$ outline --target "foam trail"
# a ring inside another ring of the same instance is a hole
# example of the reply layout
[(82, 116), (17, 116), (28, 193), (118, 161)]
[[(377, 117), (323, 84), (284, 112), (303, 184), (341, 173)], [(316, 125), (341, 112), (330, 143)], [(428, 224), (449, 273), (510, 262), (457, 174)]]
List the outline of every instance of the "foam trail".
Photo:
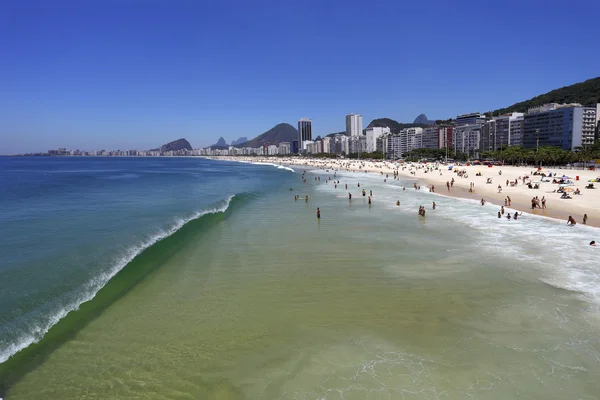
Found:
[(32, 326), (31, 331), (27, 336), (21, 338), (19, 342), (12, 344), (0, 351), (0, 364), (4, 362), (17, 352), (26, 348), (32, 344), (37, 342), (57, 323), (69, 313), (78, 309), (80, 305), (93, 299), (101, 288), (102, 289), (110, 280), (139, 254), (156, 243), (170, 236), (176, 232), (189, 222), (208, 214), (215, 214), (225, 212), (228, 208), (235, 195), (231, 195), (218, 206), (212, 209), (199, 211), (187, 218), (178, 218), (170, 229), (158, 233), (142, 243), (129, 248), (123, 256), (115, 263), (111, 269), (93, 278), (84, 285), (84, 289), (79, 297), (61, 309), (49, 318), (44, 324)]
[(281, 169), (287, 170), (292, 172), (296, 171), (290, 167), (274, 163), (259, 162), (255, 162), (242, 160), (224, 160), (212, 159), (210, 160), (221, 161), (235, 162), (256, 165), (264, 165), (276, 167), (276, 168)]

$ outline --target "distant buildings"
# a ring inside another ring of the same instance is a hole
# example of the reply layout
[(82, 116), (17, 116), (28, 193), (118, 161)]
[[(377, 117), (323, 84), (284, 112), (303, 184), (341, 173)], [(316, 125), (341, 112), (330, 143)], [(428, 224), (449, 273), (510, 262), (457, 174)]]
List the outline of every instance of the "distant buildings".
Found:
[(363, 135), (363, 129), (362, 116), (359, 114), (350, 114), (346, 116), (346, 136), (353, 137), (357, 137)]
[(600, 126), (600, 103), (593, 106), (583, 106), (579, 104), (563, 104), (551, 103), (529, 109), (525, 114), (515, 112), (499, 116), (489, 120), (482, 113), (474, 113), (457, 115), (454, 126), (450, 123), (444, 126), (412, 127), (394, 133), (387, 127), (368, 127), (363, 135), (362, 126), (362, 116), (358, 114), (350, 114), (346, 116), (346, 134), (331, 135), (319, 140), (312, 140), (312, 120), (305, 118), (298, 120), (298, 137), (290, 141), (256, 147), (238, 147), (230, 146), (226, 149), (204, 149), (171, 151), (103, 150), (92, 151), (70, 150), (63, 148), (53, 149), (42, 155), (65, 156), (195, 156), (199, 155), (218, 156), (244, 156), (251, 155), (270, 156), (296, 154), (325, 154), (345, 155), (380, 152), (390, 159), (402, 158), (415, 149), (451, 149), (456, 153), (466, 154), (472, 158), (479, 158), (481, 153), (499, 150), (511, 146), (523, 146), (527, 148), (554, 146), (567, 150), (574, 150), (581, 147), (593, 144), (598, 138)]

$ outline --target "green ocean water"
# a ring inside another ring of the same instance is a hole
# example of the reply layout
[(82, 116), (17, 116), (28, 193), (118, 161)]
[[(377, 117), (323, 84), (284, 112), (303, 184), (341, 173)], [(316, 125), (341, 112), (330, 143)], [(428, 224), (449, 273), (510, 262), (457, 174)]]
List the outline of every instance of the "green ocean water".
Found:
[[(348, 202), (347, 191), (325, 181), (330, 174), (307, 174), (307, 184), (296, 173), (274, 190), (239, 196), (225, 212), (192, 221), (133, 261), (127, 280), (137, 280), (136, 284), (97, 310), (97, 314), (49, 352), (7, 389), (6, 399), (138, 399), (460, 399), (464, 398), (593, 399), (600, 397), (600, 348), (596, 282), (590, 277), (598, 268), (597, 253), (584, 254), (574, 261), (584, 266), (573, 278), (558, 245), (548, 249), (527, 239), (526, 232), (545, 230), (549, 238), (573, 244), (596, 233), (593, 229), (563, 234), (556, 223), (539, 218), (527, 224), (489, 228), (495, 217), (466, 201), (401, 190), (402, 183), (384, 184), (380, 178), (351, 174), (338, 176), (354, 195)], [(361, 195), (357, 183), (375, 195), (371, 208)], [(137, 279), (134, 263), (154, 266)], [(424, 220), (415, 215), (419, 204), (427, 204), (428, 214)], [(117, 278), (104, 288), (113, 294), (119, 291)], [(309, 201), (294, 201), (293, 195), (309, 196)], [(435, 212), (428, 206), (433, 199), (439, 205)], [(322, 219), (316, 220), (316, 206), (321, 208)], [(402, 207), (395, 207), (395, 199), (401, 199)]]

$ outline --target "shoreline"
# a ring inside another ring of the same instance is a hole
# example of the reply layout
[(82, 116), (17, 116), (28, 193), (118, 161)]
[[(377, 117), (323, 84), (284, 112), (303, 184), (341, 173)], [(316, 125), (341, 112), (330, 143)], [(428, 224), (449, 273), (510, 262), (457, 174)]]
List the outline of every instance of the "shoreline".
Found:
[[(495, 166), (491, 168), (484, 166), (456, 166), (457, 170), (466, 171), (467, 178), (460, 178), (445, 165), (439, 164), (439, 169), (428, 172), (424, 170), (436, 164), (421, 164), (411, 163), (399, 164), (383, 161), (379, 162), (344, 159), (284, 158), (225, 156), (205, 156), (208, 159), (247, 163), (253, 164), (262, 163), (294, 167), (302, 167), (318, 169), (330, 169), (351, 172), (364, 172), (377, 175), (388, 174), (391, 180), (396, 170), (399, 178), (409, 178), (427, 189), (435, 185), (435, 193), (445, 196), (480, 201), (482, 197), (490, 205), (501, 207), (507, 195), (511, 197), (511, 205), (507, 208), (530, 214), (555, 220), (566, 225), (567, 218), (572, 214), (578, 224), (582, 224), (582, 216), (588, 214), (587, 226), (600, 227), (600, 183), (594, 183), (598, 190), (583, 189), (589, 180), (600, 176), (600, 171), (559, 169), (550, 168), (544, 172), (550, 171), (573, 178), (573, 188), (580, 188), (582, 196), (572, 195), (573, 199), (560, 199), (560, 194), (551, 193), (551, 189), (558, 189), (558, 185), (547, 182), (540, 182), (540, 189), (528, 189), (519, 177), (530, 175), (531, 182), (537, 182), (541, 176), (531, 176), (534, 167)], [(531, 197), (547, 197), (548, 209), (531, 208)], [(455, 183), (448, 191), (445, 183), (454, 177)], [(518, 179), (518, 186), (505, 186), (507, 178), (511, 183)], [(470, 194), (468, 185), (474, 183), (474, 191)], [(492, 178), (492, 184), (485, 184), (487, 178)], [(498, 183), (502, 185), (502, 191), (498, 193)], [(476, 172), (481, 172), (481, 176), (475, 176)], [(578, 175), (580, 180), (575, 180)]]

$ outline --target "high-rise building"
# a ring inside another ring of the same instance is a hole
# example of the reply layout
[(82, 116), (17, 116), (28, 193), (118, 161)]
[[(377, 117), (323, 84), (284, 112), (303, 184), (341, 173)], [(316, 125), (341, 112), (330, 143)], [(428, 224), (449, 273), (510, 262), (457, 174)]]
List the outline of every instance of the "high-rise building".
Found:
[(469, 113), (471, 114), (466, 114), (458, 115), (456, 119), (456, 126), (465, 125), (475, 125), (477, 124), (482, 125), (485, 121), (485, 115), (478, 113)]
[(510, 139), (509, 146), (521, 146), (523, 141), (524, 119), (524, 113), (513, 113), (513, 116), (510, 118), (509, 123), (510, 135)]
[(480, 136), (481, 136), (482, 124), (473, 124), (471, 125), (466, 125), (456, 126), (453, 136), (453, 145), (455, 153), (463, 153), (475, 157), (479, 157)]
[(585, 107), (578, 104), (571, 104), (563, 105), (553, 103), (529, 109), (528, 112), (524, 117), (523, 134), (523, 145), (527, 148), (536, 148), (539, 146), (554, 146), (562, 148), (564, 150), (573, 150), (578, 147), (594, 143), (595, 126), (597, 106), (589, 107)]
[(375, 152), (377, 149), (377, 138), (385, 134), (390, 134), (390, 128), (386, 127), (372, 127), (366, 129), (366, 152)]
[(298, 121), (298, 143), (300, 151), (306, 150), (306, 146), (307, 142), (312, 141), (312, 120), (305, 118), (303, 118)]
[(438, 144), (440, 149), (443, 148), (448, 148), (448, 149), (452, 148), (454, 127), (452, 126), (440, 126), (438, 132)]
[(350, 114), (346, 116), (346, 135), (352, 137), (361, 136), (363, 131), (362, 116), (359, 114)]
[(429, 149), (439, 149), (439, 128), (436, 126), (431, 126), (423, 129), (422, 138), (422, 147)]

